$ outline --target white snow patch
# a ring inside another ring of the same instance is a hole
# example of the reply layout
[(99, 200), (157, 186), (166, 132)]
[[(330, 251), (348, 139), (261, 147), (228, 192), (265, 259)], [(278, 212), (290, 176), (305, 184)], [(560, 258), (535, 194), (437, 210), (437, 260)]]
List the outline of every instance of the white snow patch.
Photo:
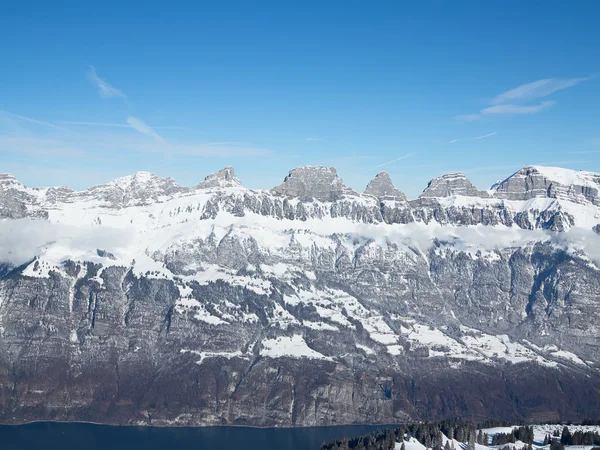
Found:
[(267, 339), (262, 341), (262, 348), (260, 351), (261, 356), (273, 358), (287, 357), (296, 358), (304, 358), (326, 360), (331, 361), (332, 359), (310, 348), (307, 344), (302, 336), (297, 334), (290, 337), (285, 336), (281, 336), (274, 339)]

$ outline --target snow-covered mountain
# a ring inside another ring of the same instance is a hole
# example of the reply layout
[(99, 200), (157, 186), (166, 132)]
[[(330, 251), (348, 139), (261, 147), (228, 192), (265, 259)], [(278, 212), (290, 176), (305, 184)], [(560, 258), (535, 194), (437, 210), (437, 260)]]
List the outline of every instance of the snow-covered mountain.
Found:
[(6, 422), (35, 419), (88, 420), (116, 423), (193, 424), (311, 425), (482, 415), (520, 419), (543, 413), (553, 420), (597, 415), (600, 398), (600, 234), (599, 174), (536, 166), (524, 168), (486, 191), (480, 191), (462, 174), (449, 174), (432, 180), (419, 198), (409, 201), (383, 171), (360, 194), (347, 187), (334, 168), (306, 166), (292, 170), (282, 183), (269, 191), (246, 189), (228, 166), (192, 188), (180, 186), (172, 179), (141, 172), (78, 193), (67, 188), (28, 188), (10, 175), (0, 175), (0, 417)]

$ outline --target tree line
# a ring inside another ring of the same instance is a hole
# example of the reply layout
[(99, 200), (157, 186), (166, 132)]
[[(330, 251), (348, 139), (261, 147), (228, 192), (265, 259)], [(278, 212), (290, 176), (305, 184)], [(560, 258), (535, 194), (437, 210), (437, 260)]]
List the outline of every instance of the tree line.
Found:
[(520, 426), (522, 427), (515, 428), (509, 433), (498, 433), (492, 437), (491, 445), (499, 445), (511, 443), (514, 443), (518, 440), (528, 444), (533, 444), (534, 435), (533, 426)]
[[(362, 436), (349, 439), (345, 438), (332, 441), (321, 446), (321, 450), (393, 450), (397, 442), (402, 444), (400, 449), (405, 450), (404, 442), (414, 438), (427, 447), (436, 450), (460, 450), (455, 448), (452, 439), (467, 443), (467, 450), (475, 450), (475, 442), (486, 446), (489, 438), (480, 429), (478, 433), (475, 423), (456, 420), (448, 420), (439, 422), (427, 422), (407, 425), (378, 431)], [(444, 443), (444, 434), (449, 440)]]
[[(506, 444), (501, 450), (518, 450), (509, 445), (521, 440), (524, 444), (519, 450), (533, 450), (534, 431), (533, 427), (523, 425), (513, 429), (510, 433), (499, 433), (493, 436), (491, 442), (488, 435), (478, 428), (486, 428), (511, 426), (505, 422), (495, 421), (488, 421), (478, 426), (471, 422), (456, 420), (447, 420), (438, 422), (426, 422), (400, 426), (376, 431), (366, 435), (353, 438), (343, 438), (326, 443), (321, 446), (321, 450), (393, 450), (397, 443), (401, 443), (400, 450), (406, 450), (405, 442), (413, 438), (429, 449), (436, 450), (463, 450), (455, 447), (453, 440), (466, 444), (466, 450), (475, 450), (475, 444), (499, 446)], [(543, 444), (550, 445), (550, 450), (564, 450), (566, 445), (589, 445), (600, 446), (600, 433), (591, 431), (576, 431), (572, 433), (566, 425), (561, 432), (557, 429), (552, 436), (546, 435)], [(600, 447), (595, 447), (591, 450), (600, 450)], [(444, 434), (448, 439), (444, 443)]]

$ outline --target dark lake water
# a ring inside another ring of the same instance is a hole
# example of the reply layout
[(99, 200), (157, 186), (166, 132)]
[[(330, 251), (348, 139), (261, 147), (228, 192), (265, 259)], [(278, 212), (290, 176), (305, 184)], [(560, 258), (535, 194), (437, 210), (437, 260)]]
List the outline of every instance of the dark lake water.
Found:
[(165, 450), (193, 449), (198, 450), (244, 450), (249, 449), (272, 450), (316, 450), (323, 442), (346, 436), (351, 437), (366, 433), (385, 426), (354, 425), (350, 426), (274, 429), (235, 427), (161, 428), (139, 427), (118, 427), (78, 423), (35, 423), (21, 426), (0, 426), (0, 450), (100, 450), (136, 450), (140, 449)]

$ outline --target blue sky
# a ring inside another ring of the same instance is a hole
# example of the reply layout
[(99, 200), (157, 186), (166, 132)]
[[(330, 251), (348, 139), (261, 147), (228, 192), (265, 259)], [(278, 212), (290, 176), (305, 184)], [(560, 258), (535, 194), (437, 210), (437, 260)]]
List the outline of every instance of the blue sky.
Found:
[(192, 185), (225, 165), (232, 165), (245, 186), (267, 189), (279, 183), (291, 168), (306, 164), (335, 166), (348, 185), (360, 191), (379, 170), (387, 170), (398, 187), (414, 198), (432, 177), (454, 171), (463, 171), (482, 189), (526, 164), (546, 164), (600, 172), (600, 26), (600, 3), (592, 1), (362, 2), (355, 1), (249, 2), (31, 2), (23, 1), (4, 8), (0, 21), (0, 172), (10, 172), (30, 186), (65, 184), (79, 190), (141, 169), (173, 177), (182, 185)]

